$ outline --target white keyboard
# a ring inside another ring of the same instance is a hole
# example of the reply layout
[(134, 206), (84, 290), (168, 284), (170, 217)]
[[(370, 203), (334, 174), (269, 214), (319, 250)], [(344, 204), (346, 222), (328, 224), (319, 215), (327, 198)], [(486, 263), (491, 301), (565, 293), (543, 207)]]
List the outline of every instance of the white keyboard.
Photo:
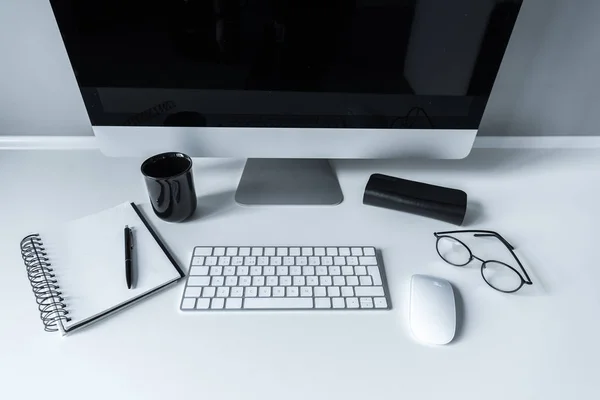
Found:
[(182, 311), (251, 310), (281, 310), (332, 309), (339, 310), (390, 309), (389, 293), (383, 268), (379, 263), (374, 247), (195, 247), (180, 307)]

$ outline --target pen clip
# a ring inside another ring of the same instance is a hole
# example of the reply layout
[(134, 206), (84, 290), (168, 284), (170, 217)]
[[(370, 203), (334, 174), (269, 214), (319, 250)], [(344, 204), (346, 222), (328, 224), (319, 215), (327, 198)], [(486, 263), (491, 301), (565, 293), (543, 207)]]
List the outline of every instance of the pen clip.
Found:
[(130, 239), (129, 241), (130, 245), (130, 249), (133, 249), (134, 247), (133, 235), (133, 231), (132, 228), (128, 227), (127, 227), (129, 234)]

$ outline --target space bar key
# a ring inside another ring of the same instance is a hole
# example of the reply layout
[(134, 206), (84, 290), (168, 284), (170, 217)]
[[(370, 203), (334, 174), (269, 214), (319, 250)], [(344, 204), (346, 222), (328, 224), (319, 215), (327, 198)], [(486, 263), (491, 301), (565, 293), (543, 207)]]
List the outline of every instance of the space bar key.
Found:
[(313, 309), (313, 302), (312, 298), (245, 298), (243, 306), (244, 309)]

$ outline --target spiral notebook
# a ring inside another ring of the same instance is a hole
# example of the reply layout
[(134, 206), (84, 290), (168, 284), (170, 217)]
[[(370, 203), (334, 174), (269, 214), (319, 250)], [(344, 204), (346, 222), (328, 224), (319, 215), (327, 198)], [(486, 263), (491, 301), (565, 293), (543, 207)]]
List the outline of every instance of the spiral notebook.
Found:
[[(69, 222), (61, 226), (27, 236), (21, 242), (22, 255), (44, 327), (46, 331), (58, 331), (65, 335), (100, 320), (137, 302), (176, 282), (184, 273), (135, 203), (125, 203), (116, 207)], [(133, 230), (134, 244), (133, 250), (134, 274), (134, 288), (128, 289), (126, 284), (124, 261), (125, 248), (123, 228), (127, 225)]]

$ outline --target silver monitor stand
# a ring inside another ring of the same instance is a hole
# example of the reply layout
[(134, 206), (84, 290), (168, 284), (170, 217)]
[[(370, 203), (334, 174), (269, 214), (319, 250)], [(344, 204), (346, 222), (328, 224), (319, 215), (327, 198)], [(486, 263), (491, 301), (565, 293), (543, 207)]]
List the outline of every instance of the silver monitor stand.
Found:
[(236, 202), (243, 205), (337, 205), (343, 201), (343, 195), (337, 177), (328, 160), (322, 159), (251, 159), (247, 160), (244, 170), (235, 195)]

